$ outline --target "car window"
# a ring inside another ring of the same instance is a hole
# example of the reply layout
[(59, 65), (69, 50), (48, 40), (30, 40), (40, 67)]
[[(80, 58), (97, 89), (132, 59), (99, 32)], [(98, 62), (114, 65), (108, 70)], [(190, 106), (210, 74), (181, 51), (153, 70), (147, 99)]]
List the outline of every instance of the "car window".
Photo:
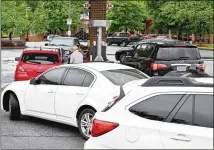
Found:
[(43, 53), (24, 53), (21, 59), (22, 62), (30, 64), (54, 64), (59, 63), (58, 55), (57, 54)]
[(171, 123), (182, 124), (188, 125), (192, 125), (192, 115), (193, 101), (193, 97), (194, 96), (190, 95), (183, 105), (180, 108), (176, 114), (171, 121)]
[(195, 110), (194, 125), (204, 127), (213, 128), (213, 95), (196, 95), (195, 98)]
[(150, 56), (154, 49), (154, 46), (152, 45), (146, 44), (142, 44), (140, 48), (139, 50), (138, 48), (137, 54), (138, 52), (138, 57), (150, 57)]
[(101, 75), (102, 74), (114, 84), (119, 86), (131, 81), (141, 79), (147, 79), (148, 77), (146, 76), (141, 72), (135, 69), (119, 69), (115, 70), (111, 70), (101, 71)]
[(71, 68), (71, 70), (70, 68), (63, 82), (63, 85), (74, 86), (82, 86), (83, 81), (87, 73), (86, 71), (79, 69), (75, 68)]
[(88, 73), (87, 73), (83, 82), (82, 86), (85, 87), (89, 87), (92, 83), (94, 79), (94, 76), (92, 74)]
[(196, 60), (200, 59), (200, 55), (198, 49), (196, 48), (180, 47), (181, 48), (175, 47), (171, 47), (169, 48), (159, 48), (156, 59), (165, 60), (181, 60), (185, 59), (190, 60)]
[(75, 41), (74, 40), (76, 39), (72, 38), (63, 38), (57, 37), (53, 39), (50, 43), (50, 45), (65, 46), (74, 46), (75, 45)]
[(140, 117), (147, 119), (159, 121), (164, 121), (166, 118), (177, 104), (181, 99), (183, 96), (184, 95), (167, 94), (163, 94), (165, 95), (160, 95), (149, 98), (133, 106), (129, 109), (130, 112)]
[(41, 84), (55, 85), (59, 85), (61, 82), (62, 76), (64, 75), (66, 68), (57, 68), (52, 70), (51, 70), (46, 73), (45, 73), (41, 76), (39, 78), (41, 81), (40, 85)]

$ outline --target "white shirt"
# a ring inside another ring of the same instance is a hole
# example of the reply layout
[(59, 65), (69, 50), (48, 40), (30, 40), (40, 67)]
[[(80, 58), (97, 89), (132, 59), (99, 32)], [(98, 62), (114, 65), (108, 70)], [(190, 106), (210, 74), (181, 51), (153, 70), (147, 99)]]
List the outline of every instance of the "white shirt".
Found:
[(81, 53), (77, 50), (73, 52), (70, 56), (70, 64), (74, 64), (83, 63), (83, 57), (82, 53)]

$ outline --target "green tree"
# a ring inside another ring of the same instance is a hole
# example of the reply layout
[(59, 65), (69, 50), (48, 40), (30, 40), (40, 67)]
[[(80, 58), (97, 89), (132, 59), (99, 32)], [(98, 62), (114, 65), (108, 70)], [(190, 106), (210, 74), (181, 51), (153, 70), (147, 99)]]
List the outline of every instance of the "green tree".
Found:
[(145, 5), (144, 1), (124, 1), (114, 0), (116, 1), (112, 1), (112, 2), (114, 6), (107, 14), (107, 18), (108, 20), (112, 20), (110, 25), (109, 30), (115, 32), (113, 31), (118, 31), (125, 30), (125, 31), (132, 30), (130, 31), (137, 30), (142, 30), (144, 27), (144, 20), (147, 19), (147, 14)]
[(170, 30), (175, 33), (177, 32), (184, 33), (191, 33), (202, 34), (209, 33), (213, 31), (213, 1), (181, 1), (177, 0), (173, 1), (166, 0), (161, 2), (162, 1), (158, 0), (156, 4), (155, 4), (153, 0), (147, 2), (148, 9), (153, 19), (153, 26), (152, 26), (154, 30), (155, 31), (159, 33), (167, 33), (169, 29)]

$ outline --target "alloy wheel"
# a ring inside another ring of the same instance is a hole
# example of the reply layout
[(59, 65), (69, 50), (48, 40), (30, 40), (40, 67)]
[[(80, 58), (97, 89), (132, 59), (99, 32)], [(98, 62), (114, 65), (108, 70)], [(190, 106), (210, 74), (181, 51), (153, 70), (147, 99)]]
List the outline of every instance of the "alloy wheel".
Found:
[(93, 116), (92, 114), (88, 113), (87, 113), (82, 116), (80, 124), (82, 132), (85, 136), (90, 137), (91, 133), (92, 120)]

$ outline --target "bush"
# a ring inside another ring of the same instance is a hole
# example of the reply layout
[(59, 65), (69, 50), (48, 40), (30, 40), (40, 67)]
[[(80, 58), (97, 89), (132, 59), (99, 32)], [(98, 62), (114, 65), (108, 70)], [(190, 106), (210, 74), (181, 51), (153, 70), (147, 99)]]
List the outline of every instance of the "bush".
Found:
[(10, 40), (12, 41), (8, 40), (1, 40), (1, 46), (12, 46), (10, 47), (17, 46), (25, 46), (25, 41), (21, 40), (14, 40), (16, 41)]

